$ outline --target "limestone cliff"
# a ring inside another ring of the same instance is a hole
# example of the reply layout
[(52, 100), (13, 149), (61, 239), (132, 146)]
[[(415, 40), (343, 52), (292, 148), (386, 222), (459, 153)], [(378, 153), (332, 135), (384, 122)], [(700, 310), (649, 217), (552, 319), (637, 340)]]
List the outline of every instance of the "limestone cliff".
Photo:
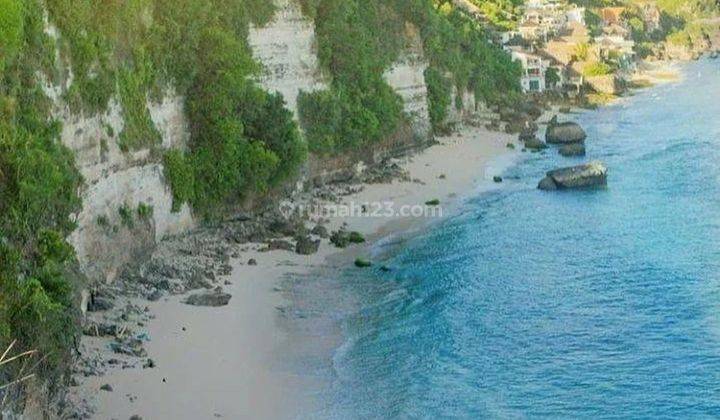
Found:
[[(184, 232), (197, 224), (187, 204), (177, 212), (172, 212), (172, 195), (163, 174), (162, 151), (174, 148), (187, 149), (190, 136), (184, 109), (184, 98), (169, 90), (156, 102), (148, 99), (146, 104), (153, 124), (161, 136), (161, 144), (133, 150), (121, 150), (118, 138), (124, 127), (123, 110), (118, 98), (112, 99), (106, 111), (93, 115), (74, 112), (64, 100), (64, 95), (73, 83), (72, 73), (70, 69), (62, 83), (45, 83), (45, 92), (53, 104), (52, 115), (63, 123), (62, 142), (75, 153), (77, 165), (86, 182), (82, 192), (83, 210), (76, 216), (77, 228), (69, 239), (76, 251), (83, 270), (91, 281), (111, 282), (123, 265), (145, 254), (163, 237)], [(313, 22), (303, 15), (295, 0), (276, 0), (277, 10), (272, 21), (263, 27), (251, 27), (248, 40), (254, 56), (262, 65), (264, 70), (259, 81), (267, 90), (281, 92), (289, 108), (297, 116), (297, 99), (299, 92), (326, 88), (328, 83), (318, 63)], [(385, 73), (385, 79), (403, 99), (405, 111), (410, 120), (410, 126), (401, 130), (377, 150), (368, 151), (370, 158), (355, 157), (339, 159), (337, 165), (310, 157), (306, 171), (310, 175), (344, 165), (350, 167), (358, 160), (372, 161), (372, 157), (379, 153), (384, 156), (394, 149), (406, 149), (409, 144), (425, 144), (432, 136), (428, 112), (427, 89), (423, 75), (427, 66), (417, 28), (407, 25), (407, 47), (393, 67)], [(473, 95), (463, 94), (461, 108), (452, 107), (450, 118), (452, 122), (459, 122), (472, 114), (476, 106)], [(139, 206), (152, 206), (152, 214), (141, 217), (136, 213)], [(46, 32), (54, 38), (63, 36), (47, 21)]]
[(427, 96), (427, 87), (425, 83), (425, 71), (428, 65), (423, 52), (422, 43), (417, 29), (411, 25), (407, 25), (406, 34), (408, 41), (407, 48), (402, 52), (398, 61), (385, 75), (388, 84), (402, 97), (406, 114), (409, 116), (413, 132), (416, 139), (425, 141), (431, 137), (431, 128)]
[(285, 99), (288, 108), (297, 116), (297, 97), (301, 90), (308, 92), (326, 87), (326, 83), (319, 68), (315, 47), (314, 23), (302, 15), (299, 5), (293, 0), (275, 0), (277, 8), (273, 21), (262, 28), (255, 27), (251, 28), (248, 41), (253, 51), (254, 57), (263, 65), (264, 69), (260, 82), (267, 90), (281, 93)]

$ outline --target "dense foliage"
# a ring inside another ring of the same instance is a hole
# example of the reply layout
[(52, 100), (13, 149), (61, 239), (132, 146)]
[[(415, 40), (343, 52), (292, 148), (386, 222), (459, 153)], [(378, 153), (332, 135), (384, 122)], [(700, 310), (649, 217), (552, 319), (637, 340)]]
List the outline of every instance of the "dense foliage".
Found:
[(444, 7), (449, 3), (445, 1), (434, 1), (435, 8), (429, 8), (426, 1), (418, 0), (418, 9), (425, 13), (415, 13), (414, 20), (422, 30), (425, 51), (432, 67), (452, 78), (453, 84), (459, 90), (468, 89), (475, 93), (476, 98), (491, 103), (496, 103), (515, 99), (520, 91), (519, 81), (521, 73), (521, 66), (512, 60), (510, 56), (499, 47), (488, 42), (488, 36), (481, 25), (458, 9)]
[[(63, 97), (77, 113), (105, 112), (111, 98), (117, 97), (126, 123), (116, 139), (122, 151), (143, 148), (159, 151), (160, 136), (149, 115), (148, 101), (170, 87), (187, 98), (186, 108), (193, 132), (189, 151), (171, 150), (166, 157), (168, 182), (173, 189), (176, 208), (190, 201), (202, 215), (212, 215), (249, 195), (260, 193), (291, 177), (304, 159), (306, 151), (290, 112), (285, 109), (282, 97), (265, 92), (250, 79), (259, 71), (247, 45), (248, 24), (265, 22), (275, 13), (271, 3), (263, 0), (213, 0), (211, 6), (200, 0), (130, 0), (123, 3), (109, 0), (0, 0), (0, 348), (17, 339), (16, 350), (37, 349), (43, 358), (38, 371), (48, 377), (60, 374), (69, 367), (77, 329), (78, 287), (82, 280), (73, 249), (65, 240), (74, 229), (73, 215), (80, 210), (82, 179), (74, 164), (73, 154), (59, 142), (60, 124), (50, 118), (50, 102), (41, 89), (41, 83), (66, 79), (72, 70), (72, 82)], [(3, 366), (0, 370), (0, 383), (13, 378), (12, 366)], [(44, 29), (45, 11), (49, 22), (58, 28), (59, 38)], [(149, 217), (151, 209), (138, 207), (138, 217)]]
[(331, 77), (331, 90), (302, 94), (298, 100), (302, 124), (305, 128), (311, 151), (320, 154), (328, 154), (338, 151), (359, 148), (366, 144), (380, 141), (392, 133), (401, 121), (402, 105), (400, 98), (383, 79), (383, 73), (395, 59), (403, 43), (404, 23), (392, 6), (393, 1), (371, 0), (320, 0), (315, 2), (305, 1), (305, 12), (315, 17), (319, 60)]
[(451, 5), (449, 1), (421, 0), (361, 1), (333, 0), (304, 0), (304, 11), (315, 19), (321, 62), (331, 77), (330, 90), (301, 95), (299, 103), (302, 124), (307, 136), (310, 148), (314, 153), (329, 154), (362, 147), (384, 138), (396, 129), (402, 117), (402, 108), (399, 98), (383, 80), (382, 75), (397, 57), (413, 28), (407, 28), (406, 21), (418, 28), (426, 57), (430, 63), (430, 70), (426, 72), (431, 120), (436, 130), (441, 130), (451, 99), (453, 87), (460, 91), (468, 89), (474, 92), (477, 98), (490, 102), (499, 102), (511, 98), (519, 92), (520, 67), (502, 50), (488, 42), (487, 34), (479, 23)]
[[(188, 200), (201, 215), (209, 217), (250, 196), (264, 192), (292, 176), (304, 158), (305, 148), (290, 113), (285, 110), (282, 99), (261, 89), (252, 79), (261, 69), (253, 60), (247, 41), (249, 23), (264, 24), (274, 15), (273, 3), (262, 0), (214, 0), (207, 2), (196, 0), (131, 0), (126, 2), (81, 0), (46, 0), (51, 22), (57, 25), (62, 35), (60, 49), (73, 71), (74, 81), (66, 97), (77, 110), (102, 111), (117, 91), (126, 124), (118, 137), (120, 149), (126, 151), (159, 145), (160, 138), (147, 109), (147, 102), (169, 87), (186, 97), (187, 113), (192, 127), (192, 140), (187, 156), (182, 156), (183, 173), (169, 169), (166, 174), (170, 185), (181, 186), (181, 192), (173, 191), (177, 206)], [(178, 163), (181, 159), (174, 154), (168, 159)]]
[(477, 6), (482, 14), (494, 25), (502, 29), (509, 30), (514, 29), (522, 12), (521, 10), (525, 0), (468, 0), (473, 4)]
[[(75, 226), (70, 216), (80, 209), (79, 191), (83, 180), (74, 166), (73, 154), (59, 143), (59, 124), (48, 118), (48, 103), (37, 82), (36, 73), (48, 70), (51, 63), (52, 42), (42, 31), (42, 10), (39, 3), (33, 0), (1, 0), (0, 5), (0, 48), (2, 59), (0, 67), (0, 348), (5, 349), (11, 341), (17, 340), (19, 349), (38, 349), (43, 357), (38, 371), (45, 375), (55, 375), (68, 367), (76, 329), (75, 286), (81, 281), (73, 249), (65, 240)], [(0, 369), (0, 381), (13, 377), (18, 366), (6, 365)]]
[[(117, 99), (125, 124), (115, 137), (121, 150), (151, 149), (150, 159), (163, 159), (167, 181), (172, 190), (175, 211), (187, 202), (202, 216), (215, 217), (228, 207), (263, 194), (292, 178), (306, 157), (308, 147), (317, 154), (333, 154), (368, 147), (394, 134), (405, 121), (402, 101), (383, 77), (413, 34), (418, 34), (430, 65), (426, 73), (432, 125), (439, 130), (447, 117), (454, 91), (472, 90), (479, 99), (494, 103), (512, 99), (518, 92), (519, 66), (498, 48), (489, 43), (483, 26), (444, 0), (301, 0), (304, 12), (315, 20), (319, 60), (330, 81), (328, 90), (300, 95), (299, 104), (307, 145), (280, 95), (267, 92), (254, 81), (262, 70), (252, 57), (247, 41), (250, 24), (265, 25), (275, 12), (272, 1), (263, 0), (0, 0), (0, 285), (0, 347), (17, 338), (22, 349), (36, 348), (46, 357), (41, 369), (49, 375), (67, 367), (76, 331), (77, 286), (82, 280), (74, 253), (66, 239), (75, 227), (72, 216), (80, 210), (82, 181), (70, 151), (59, 142), (60, 125), (50, 117), (49, 104), (40, 83), (72, 80), (62, 96), (74, 112), (86, 115), (106, 111), (112, 99)], [(192, 137), (187, 150), (160, 150), (161, 137), (150, 116), (147, 104), (170, 90), (184, 97)], [(493, 1), (503, 13), (517, 6), (516, 0)], [(136, 211), (124, 207), (117, 210), (128, 226)], [(137, 217), (150, 217), (150, 207), (137, 207)], [(2, 370), (0, 380), (13, 373)]]
[[(658, 0), (649, 3), (645, 0), (571, 0), (571, 2), (588, 8), (585, 20), (592, 35), (600, 34), (601, 20), (597, 12), (598, 8), (619, 6), (627, 8), (624, 15), (631, 30), (633, 38), (637, 43), (637, 49), (641, 56), (647, 55), (653, 43), (665, 40), (672, 44), (681, 45), (692, 47), (694, 42), (704, 41), (708, 34), (718, 30), (717, 23), (705, 22), (709, 18), (716, 18), (720, 13), (720, 4), (715, 0)], [(660, 13), (660, 27), (653, 30), (646, 29), (642, 9), (649, 5), (657, 7)]]

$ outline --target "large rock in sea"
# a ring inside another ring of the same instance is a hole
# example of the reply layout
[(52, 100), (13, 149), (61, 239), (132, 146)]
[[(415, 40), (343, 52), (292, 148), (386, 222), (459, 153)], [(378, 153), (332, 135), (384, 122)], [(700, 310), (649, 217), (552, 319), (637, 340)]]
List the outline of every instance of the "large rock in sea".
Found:
[(563, 123), (553, 123), (549, 124), (546, 133), (546, 142), (552, 144), (568, 144), (584, 142), (587, 137), (586, 133), (582, 127), (578, 124), (573, 122), (565, 122)]
[(542, 190), (568, 189), (605, 186), (607, 183), (607, 169), (602, 162), (595, 161), (587, 164), (549, 171), (544, 179), (540, 181), (538, 188)]

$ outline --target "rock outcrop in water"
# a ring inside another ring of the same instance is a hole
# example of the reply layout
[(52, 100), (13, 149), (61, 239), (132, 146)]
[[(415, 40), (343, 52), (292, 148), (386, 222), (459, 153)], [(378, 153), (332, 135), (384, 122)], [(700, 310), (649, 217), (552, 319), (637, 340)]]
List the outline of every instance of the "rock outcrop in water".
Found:
[(549, 171), (544, 179), (540, 181), (538, 188), (542, 190), (546, 190), (569, 189), (604, 186), (607, 184), (607, 169), (603, 163), (596, 161), (587, 164)]
[(586, 133), (582, 127), (578, 124), (573, 122), (568, 122), (558, 123), (555, 116), (548, 125), (546, 133), (546, 142), (550, 144), (567, 144), (580, 143), (584, 142), (587, 137)]

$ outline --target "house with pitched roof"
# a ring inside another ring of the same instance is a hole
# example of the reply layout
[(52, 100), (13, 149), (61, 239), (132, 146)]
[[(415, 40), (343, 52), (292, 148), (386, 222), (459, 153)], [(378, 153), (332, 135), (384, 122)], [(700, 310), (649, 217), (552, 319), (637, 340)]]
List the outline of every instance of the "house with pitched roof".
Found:
[(600, 15), (603, 21), (606, 26), (616, 24), (621, 24), (624, 20), (622, 15), (626, 11), (626, 7), (608, 7), (600, 9)]

